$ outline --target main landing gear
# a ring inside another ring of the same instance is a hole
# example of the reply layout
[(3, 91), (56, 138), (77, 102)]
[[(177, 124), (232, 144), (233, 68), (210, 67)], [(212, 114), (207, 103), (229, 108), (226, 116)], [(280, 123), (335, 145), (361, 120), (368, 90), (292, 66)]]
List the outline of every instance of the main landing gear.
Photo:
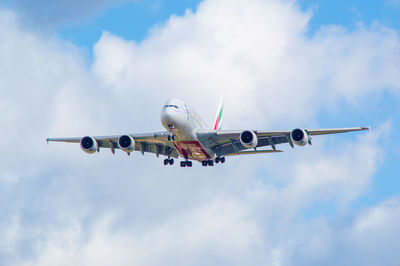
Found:
[(225, 157), (217, 157), (215, 160), (215, 161), (218, 165), (219, 162), (224, 163), (225, 163)]
[(174, 164), (174, 159), (165, 159), (164, 161), (164, 165), (169, 165), (167, 164), (172, 165)]
[(185, 161), (181, 161), (180, 164), (181, 167), (192, 167), (192, 162), (187, 160)]
[[(214, 165), (214, 161), (212, 160), (205, 160), (203, 161), (202, 162), (202, 166), (212, 166)], [(215, 162), (216, 164), (220, 163), (224, 163), (225, 161), (225, 157), (217, 157), (216, 159), (215, 157)]]
[(202, 166), (213, 166), (214, 164), (213, 160), (204, 160), (206, 161), (202, 161)]
[[(181, 161), (180, 164), (181, 167), (192, 167), (192, 161), (190, 161), (187, 159), (184, 160), (186, 161)], [(214, 166), (214, 160), (205, 160), (201, 162), (202, 164), (202, 166)], [(174, 163), (174, 159), (165, 159), (164, 161), (164, 165), (173, 165)], [(225, 157), (219, 157), (215, 158), (215, 163), (224, 163), (225, 161)]]

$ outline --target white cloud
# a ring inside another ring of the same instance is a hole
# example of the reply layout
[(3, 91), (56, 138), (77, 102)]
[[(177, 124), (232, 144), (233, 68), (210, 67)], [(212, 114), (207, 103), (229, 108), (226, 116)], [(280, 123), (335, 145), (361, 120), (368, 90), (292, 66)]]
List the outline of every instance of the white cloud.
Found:
[(232, 127), (259, 127), (282, 125), (282, 119), (288, 126), (294, 123), (306, 124), (313, 120), (317, 112), (334, 108), (344, 100), (352, 104), (356, 104), (369, 93), (386, 89), (398, 92), (400, 87), (400, 79), (396, 73), (400, 73), (399, 54), (399, 37), (397, 32), (378, 25), (367, 28), (360, 26), (357, 30), (350, 32), (343, 28), (333, 26), (322, 29), (310, 38), (306, 36), (307, 25), (310, 15), (301, 12), (293, 2), (281, 1), (254, 1), (250, 4), (244, 1), (237, 1), (228, 4), (223, 1), (206, 1), (199, 6), (195, 15), (188, 11), (184, 17), (171, 17), (163, 26), (153, 29), (153, 33), (140, 44), (120, 38), (109, 33), (105, 32), (95, 47), (94, 73), (105, 83), (126, 95), (147, 100), (148, 95), (147, 91), (157, 91), (164, 99), (171, 95), (178, 95), (185, 99), (196, 99), (190, 102), (211, 118), (214, 111), (204, 107), (204, 102), (223, 92), (226, 99), (225, 124)]
[(86, 238), (82, 227), (75, 223), (69, 228), (61, 232), (57, 231), (51, 233), (48, 240), (38, 244), (37, 248), (40, 255), (37, 260), (21, 265), (69, 265), (73, 264), (84, 265), (127, 265), (178, 265), (197, 264), (214, 256), (220, 256), (225, 260), (234, 262), (248, 255), (248, 251), (263, 244), (257, 226), (253, 221), (248, 219), (246, 212), (240, 202), (215, 199), (212, 202), (194, 209), (188, 213), (178, 215), (162, 223), (158, 226), (144, 233), (133, 228), (128, 231), (114, 231), (112, 224), (112, 219), (108, 217), (102, 219), (95, 224), (90, 234)]
[(371, 208), (360, 213), (350, 230), (348, 236), (350, 244), (354, 244), (353, 248), (357, 250), (360, 255), (364, 253), (385, 254), (384, 257), (388, 264), (394, 264), (399, 260), (400, 255), (393, 252), (395, 248), (393, 244), (397, 242), (397, 239), (400, 233), (400, 229), (397, 223), (400, 217), (400, 203), (398, 198), (392, 198), (381, 203)]
[(378, 265), (382, 264), (389, 265), (397, 265), (399, 258), (396, 242), (400, 233), (400, 229), (397, 222), (399, 218), (400, 210), (399, 199), (395, 197), (382, 202), (373, 207), (362, 210), (356, 217), (352, 217), (352, 220), (347, 222), (343, 225), (337, 225), (329, 228), (325, 222), (313, 224), (318, 229), (313, 231), (307, 238), (311, 241), (302, 244), (302, 254), (298, 254), (293, 258), (297, 265), (356, 265)]
[[(148, 264), (240, 264), (295, 265), (346, 260), (342, 254), (354, 254), (356, 263), (371, 247), (362, 237), (364, 231), (372, 228), (375, 236), (380, 236), (380, 224), (389, 225), (396, 232), (397, 204), (382, 203), (360, 212), (354, 211), (351, 206), (368, 188), (383, 159), (384, 151), (379, 146), (384, 131), (390, 131), (390, 124), (384, 125), (370, 135), (361, 133), (355, 141), (343, 138), (335, 148), (327, 145), (328, 136), (315, 138), (313, 146), (273, 156), (230, 158), (226, 164), (211, 168), (202, 168), (196, 164), (193, 169), (165, 168), (154, 156), (134, 154), (130, 157), (118, 152), (114, 157), (108, 150), (89, 156), (80, 151), (78, 145), (43, 144), (46, 136), (76, 136), (90, 134), (111, 134), (159, 130), (159, 108), (166, 99), (172, 96), (186, 100), (208, 119), (213, 118), (218, 93), (222, 90), (226, 99), (225, 127), (248, 128), (290, 127), (318, 123), (317, 116), (345, 102), (363, 111), (369, 108), (361, 104), (372, 94), (383, 91), (396, 94), (400, 88), (399, 73), (398, 32), (377, 25), (367, 28), (361, 26), (353, 31), (335, 27), (321, 29), (313, 36), (307, 36), (307, 27), (310, 14), (302, 12), (293, 1), (230, 1), (216, 0), (203, 2), (196, 13), (188, 12), (182, 17), (172, 17), (163, 25), (157, 26), (145, 41), (136, 43), (105, 32), (95, 46), (95, 61), (88, 71), (78, 48), (51, 36), (41, 35), (20, 28), (13, 12), (0, 10), (0, 63), (1, 77), (0, 124), (2, 131), (1, 146), (7, 149), (1, 154), (0, 207), (3, 217), (0, 223), (0, 233), (5, 236), (0, 243), (0, 264), (31, 265)], [(392, 240), (383, 229), (383, 241), (392, 247)], [(379, 253), (372, 253), (371, 261), (381, 258)]]

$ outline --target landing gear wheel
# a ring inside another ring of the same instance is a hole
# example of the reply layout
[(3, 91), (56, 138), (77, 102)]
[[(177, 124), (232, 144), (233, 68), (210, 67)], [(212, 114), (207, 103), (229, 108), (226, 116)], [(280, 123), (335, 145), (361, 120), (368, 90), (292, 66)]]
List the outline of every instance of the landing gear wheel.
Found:
[(215, 159), (215, 163), (218, 164), (220, 162), (220, 158), (218, 157)]
[(208, 163), (209, 166), (213, 166), (214, 164), (215, 163), (211, 160), (209, 160)]
[(174, 159), (165, 159), (164, 161), (164, 165), (169, 165), (167, 164), (172, 165), (174, 164)]
[(192, 167), (192, 162), (186, 159), (185, 161), (181, 161), (180, 163), (181, 167)]
[(220, 158), (220, 161), (222, 164), (225, 163), (225, 157), (221, 157), (223, 158)]
[(206, 166), (204, 167), (208, 166), (208, 161), (202, 161), (202, 166)]

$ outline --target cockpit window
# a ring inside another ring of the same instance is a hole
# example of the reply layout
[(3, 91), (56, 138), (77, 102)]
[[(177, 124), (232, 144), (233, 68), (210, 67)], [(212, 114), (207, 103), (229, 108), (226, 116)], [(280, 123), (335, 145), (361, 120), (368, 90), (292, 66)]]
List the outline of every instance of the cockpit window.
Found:
[(172, 107), (173, 108), (179, 109), (177, 105), (165, 105), (164, 108)]

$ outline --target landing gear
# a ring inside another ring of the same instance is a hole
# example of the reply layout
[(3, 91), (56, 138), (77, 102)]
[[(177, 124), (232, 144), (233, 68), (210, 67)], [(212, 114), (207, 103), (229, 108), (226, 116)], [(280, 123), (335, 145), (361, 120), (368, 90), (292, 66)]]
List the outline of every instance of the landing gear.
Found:
[(214, 161), (212, 160), (204, 160), (206, 161), (202, 161), (202, 166), (213, 166), (214, 165)]
[(215, 161), (218, 165), (219, 162), (224, 163), (225, 163), (225, 157), (217, 157), (215, 160)]
[(164, 161), (164, 165), (169, 165), (167, 164), (172, 165), (174, 164), (174, 159), (165, 159)]
[(180, 164), (181, 167), (192, 167), (192, 162), (187, 160), (185, 161), (181, 161)]
[[(212, 160), (205, 160), (203, 161), (202, 162), (202, 166), (212, 166), (214, 165), (214, 161)], [(225, 157), (217, 157), (216, 156), (215, 161), (216, 164), (221, 163), (225, 163)]]
[(169, 132), (168, 141), (171, 141), (172, 138), (172, 141), (175, 141), (175, 137), (173, 133), (174, 127), (174, 125), (168, 125), (169, 129)]

